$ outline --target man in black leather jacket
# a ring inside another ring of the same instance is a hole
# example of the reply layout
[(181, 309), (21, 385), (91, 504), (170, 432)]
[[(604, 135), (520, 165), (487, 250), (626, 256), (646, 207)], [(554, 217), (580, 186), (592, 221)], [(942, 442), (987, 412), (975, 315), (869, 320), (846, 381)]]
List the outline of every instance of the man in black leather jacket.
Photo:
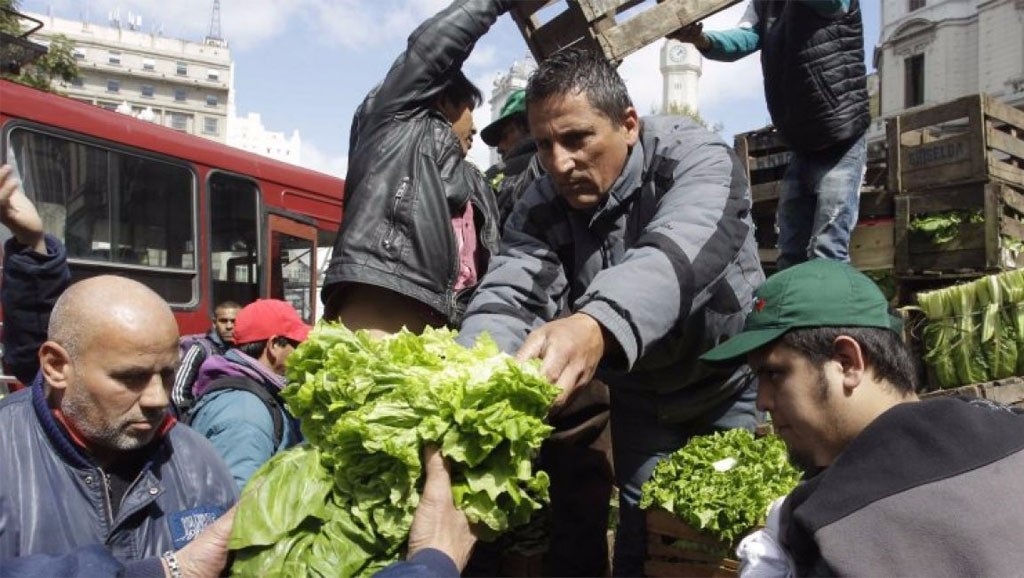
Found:
[(493, 194), (480, 171), (464, 159), (475, 133), (471, 110), (482, 101), (480, 93), (460, 70), (476, 42), (511, 5), (511, 0), (457, 0), (418, 27), (410, 36), (406, 51), (397, 58), (382, 83), (373, 89), (355, 112), (350, 139), (350, 164), (347, 176), (343, 218), (322, 295), (327, 319), (341, 319), (351, 328), (394, 332), (405, 326), (416, 332), (427, 326), (457, 326), (479, 277), (486, 269), (489, 256), (497, 252), (499, 240), (497, 208)]

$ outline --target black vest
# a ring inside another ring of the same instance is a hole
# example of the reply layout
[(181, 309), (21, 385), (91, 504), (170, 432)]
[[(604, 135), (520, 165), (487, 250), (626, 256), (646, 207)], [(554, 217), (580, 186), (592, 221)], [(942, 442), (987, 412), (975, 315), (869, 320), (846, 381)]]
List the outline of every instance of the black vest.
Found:
[(858, 0), (852, 0), (848, 13), (831, 18), (821, 16), (801, 1), (754, 0), (761, 37), (761, 55), (767, 104), (774, 124), (790, 147), (801, 152), (814, 152), (852, 141), (864, 134), (870, 123), (870, 117), (864, 60), (863, 27)]

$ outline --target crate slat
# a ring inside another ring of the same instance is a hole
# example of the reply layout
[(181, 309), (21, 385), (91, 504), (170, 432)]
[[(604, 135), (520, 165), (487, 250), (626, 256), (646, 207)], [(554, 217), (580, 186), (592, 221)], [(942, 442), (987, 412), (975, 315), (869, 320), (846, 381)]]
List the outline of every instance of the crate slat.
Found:
[(1024, 113), (985, 94), (976, 94), (926, 108), (903, 113), (887, 121), (887, 147), (892, 151), (888, 175), (889, 187), (893, 192), (911, 193), (963, 183), (986, 182), (996, 180), (1019, 184), (1024, 182)]
[[(703, 19), (740, 1), (736, 0), (528, 0), (514, 2), (511, 11), (514, 20), (535, 59), (539, 62), (561, 49), (571, 46), (581, 46), (600, 51), (610, 62), (617, 63), (630, 54), (689, 24)], [(563, 9), (547, 22), (540, 23), (537, 12), (557, 4)]]

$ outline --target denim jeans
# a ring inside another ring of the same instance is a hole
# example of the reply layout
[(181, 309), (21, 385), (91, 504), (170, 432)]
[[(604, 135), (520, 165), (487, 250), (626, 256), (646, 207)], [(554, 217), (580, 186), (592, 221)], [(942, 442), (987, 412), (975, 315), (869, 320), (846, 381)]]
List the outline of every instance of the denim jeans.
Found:
[(783, 185), (778, 207), (777, 224), (779, 230), (778, 247), (780, 251), (777, 263), (779, 270), (815, 258), (825, 258), (848, 262), (850, 237), (857, 222), (860, 190), (865, 170), (867, 152), (865, 136), (846, 146), (810, 154), (793, 152), (783, 180)]
[(647, 542), (645, 512), (638, 507), (642, 485), (650, 478), (657, 463), (686, 444), (690, 437), (733, 428), (754, 429), (760, 420), (760, 413), (755, 409), (756, 385), (751, 385), (707, 412), (702, 420), (676, 424), (663, 424), (656, 418), (659, 396), (625, 391), (619, 388), (611, 387), (611, 425), (615, 475), (619, 489), (619, 519), (614, 542), (613, 576), (642, 576)]

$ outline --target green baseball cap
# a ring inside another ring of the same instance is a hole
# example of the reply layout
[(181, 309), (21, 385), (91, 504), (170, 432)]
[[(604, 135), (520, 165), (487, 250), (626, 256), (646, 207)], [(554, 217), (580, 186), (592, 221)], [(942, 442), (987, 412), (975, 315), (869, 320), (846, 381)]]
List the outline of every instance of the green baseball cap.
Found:
[(505, 123), (514, 115), (526, 113), (525, 90), (519, 89), (512, 92), (506, 100), (497, 119), (483, 129), (480, 133), (482, 140), (489, 146), (497, 146), (502, 136), (502, 129)]
[(873, 281), (847, 263), (825, 259), (815, 259), (786, 269), (769, 277), (755, 292), (754, 307), (746, 319), (743, 331), (702, 355), (700, 359), (710, 362), (723, 362), (732, 361), (777, 339), (791, 329), (814, 327), (872, 327), (892, 330), (898, 334), (902, 332), (902, 319), (889, 314), (889, 303)]

